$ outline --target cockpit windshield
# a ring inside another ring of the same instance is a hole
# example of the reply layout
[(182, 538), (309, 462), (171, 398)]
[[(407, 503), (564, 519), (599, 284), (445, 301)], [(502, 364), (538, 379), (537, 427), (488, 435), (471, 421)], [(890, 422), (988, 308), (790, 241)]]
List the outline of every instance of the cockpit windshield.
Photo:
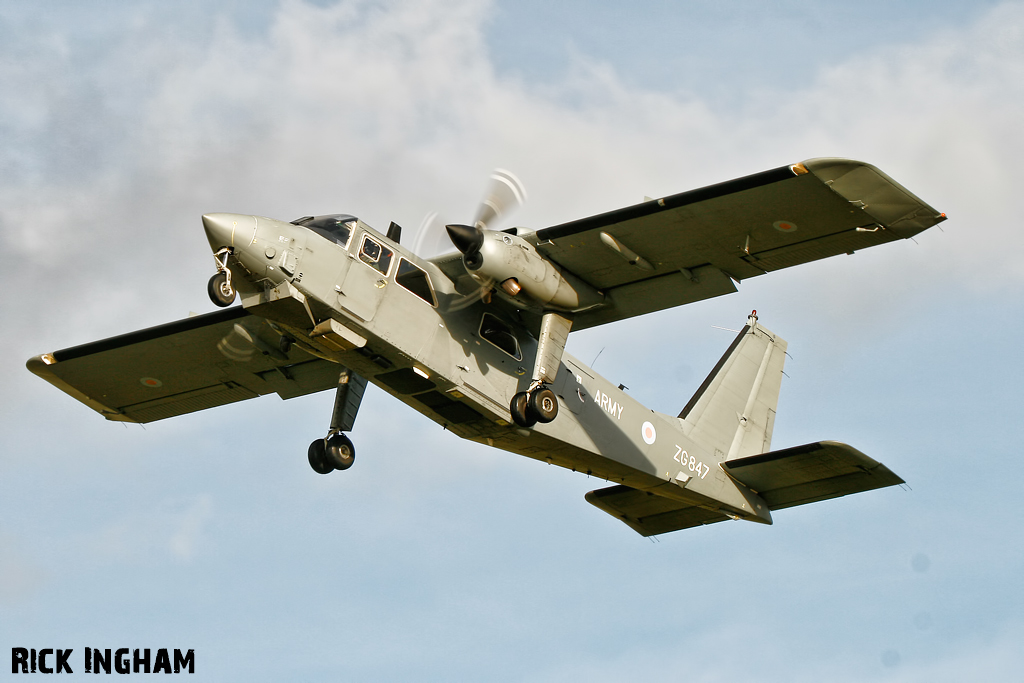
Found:
[(346, 249), (357, 221), (356, 217), (346, 214), (334, 214), (321, 216), (309, 216), (293, 220), (293, 224), (308, 228), (324, 237), (333, 241)]

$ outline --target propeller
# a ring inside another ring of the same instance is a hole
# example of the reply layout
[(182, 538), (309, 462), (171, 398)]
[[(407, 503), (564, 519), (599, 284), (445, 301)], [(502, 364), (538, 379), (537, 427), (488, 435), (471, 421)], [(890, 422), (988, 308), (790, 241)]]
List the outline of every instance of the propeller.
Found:
[[(516, 176), (507, 170), (497, 169), (490, 174), (484, 198), (479, 205), (472, 225), (460, 225), (453, 230), (459, 236), (454, 236), (452, 228), (447, 230), (449, 240), (463, 254), (476, 252), (482, 243), (483, 237), (482, 230), (488, 229), (497, 223), (499, 219), (508, 214), (525, 202), (526, 194), (522, 184)], [(444, 239), (446, 224), (435, 211), (426, 216), (420, 225), (413, 246), (413, 251), (422, 257), (431, 257), (443, 252), (448, 241)]]
[[(427, 215), (419, 227), (413, 247), (414, 252), (422, 257), (428, 257), (443, 253), (446, 241), (443, 236), (446, 232), (450, 241), (464, 256), (464, 263), (471, 269), (480, 265), (479, 251), (483, 243), (486, 230), (526, 201), (526, 193), (522, 184), (514, 174), (504, 169), (495, 169), (489, 177), (484, 198), (478, 208), (472, 225), (456, 224), (446, 224), (435, 211)], [(494, 284), (487, 281), (481, 283), (475, 292), (456, 304), (456, 308), (467, 306), (487, 296)]]
[(497, 169), (491, 175), (484, 199), (478, 209), (473, 225), (449, 224), (445, 226), (451, 241), (464, 256), (464, 262), (469, 270), (474, 270), (482, 264), (479, 252), (484, 240), (484, 231), (499, 218), (523, 204), (526, 198), (526, 192), (518, 178), (507, 170)]
[(516, 176), (509, 171), (497, 168), (490, 177), (486, 195), (479, 208), (473, 225), (480, 229), (485, 229), (504, 214), (508, 213), (524, 203), (526, 199), (526, 193), (522, 184)]

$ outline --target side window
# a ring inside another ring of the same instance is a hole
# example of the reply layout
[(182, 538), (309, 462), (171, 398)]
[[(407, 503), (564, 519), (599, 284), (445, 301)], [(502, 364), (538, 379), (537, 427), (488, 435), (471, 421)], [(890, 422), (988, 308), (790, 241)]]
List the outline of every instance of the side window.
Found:
[(395, 280), (398, 284), (423, 300), (432, 306), (436, 306), (436, 302), (434, 298), (427, 273), (404, 258), (400, 258)]
[(522, 356), (517, 339), (508, 325), (496, 317), (488, 313), (484, 313), (481, 323), (479, 335), (483, 338), (517, 360), (521, 360)]
[(364, 235), (362, 244), (359, 255), (360, 259), (365, 263), (373, 267), (386, 276), (388, 273), (393, 256), (393, 252), (377, 242), (368, 235)]

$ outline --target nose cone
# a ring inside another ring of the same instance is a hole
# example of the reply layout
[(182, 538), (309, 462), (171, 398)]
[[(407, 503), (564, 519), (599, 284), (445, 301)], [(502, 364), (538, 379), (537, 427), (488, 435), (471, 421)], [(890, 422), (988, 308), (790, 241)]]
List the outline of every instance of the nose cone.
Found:
[(212, 213), (201, 216), (211, 249), (215, 252), (225, 247), (233, 247), (235, 234), (237, 230), (240, 216), (234, 214), (218, 213)]

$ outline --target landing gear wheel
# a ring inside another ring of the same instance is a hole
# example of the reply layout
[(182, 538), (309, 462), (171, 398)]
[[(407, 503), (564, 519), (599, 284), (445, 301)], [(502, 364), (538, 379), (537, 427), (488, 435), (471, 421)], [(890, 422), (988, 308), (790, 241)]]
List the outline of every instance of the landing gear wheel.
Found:
[(334, 470), (334, 465), (327, 460), (325, 443), (325, 439), (317, 439), (310, 444), (308, 451), (308, 461), (313, 470), (319, 474), (328, 474)]
[(325, 456), (324, 461), (335, 469), (340, 470), (345, 470), (351, 467), (354, 462), (355, 456), (355, 449), (350, 439), (343, 434), (339, 433), (332, 436), (326, 441)]
[(226, 307), (231, 305), (234, 301), (236, 294), (234, 287), (228, 281), (227, 272), (221, 271), (212, 276), (208, 284), (208, 292), (211, 299), (214, 304), (220, 307)]
[(534, 419), (529, 415), (528, 410), (529, 395), (525, 392), (520, 392), (515, 394), (510, 404), (510, 410), (513, 421), (520, 427), (528, 428), (532, 426), (536, 423), (536, 419)]
[(548, 423), (554, 420), (558, 412), (558, 404), (557, 399), (553, 391), (547, 388), (539, 388), (530, 394), (527, 404), (527, 415), (533, 417), (537, 421), (543, 423)]

